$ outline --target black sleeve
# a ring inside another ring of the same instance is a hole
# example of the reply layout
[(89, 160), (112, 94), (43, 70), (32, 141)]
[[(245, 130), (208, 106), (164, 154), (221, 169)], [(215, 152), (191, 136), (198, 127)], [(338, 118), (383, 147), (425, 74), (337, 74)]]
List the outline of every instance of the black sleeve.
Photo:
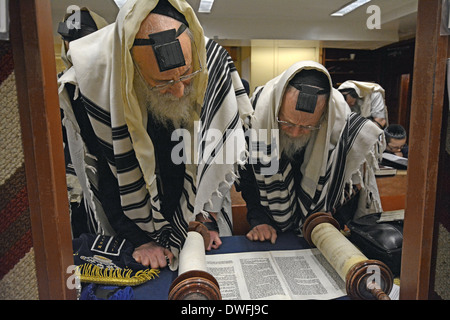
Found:
[(100, 200), (105, 213), (112, 227), (117, 233), (117, 235), (131, 242), (136, 247), (154, 240), (147, 236), (143, 230), (138, 227), (135, 223), (124, 214), (121, 206), (119, 189), (117, 180), (111, 171), (105, 158), (101, 157), (98, 164)]
[[(94, 132), (81, 98), (72, 101), (72, 105), (77, 122), (80, 128), (80, 133), (90, 153), (97, 157), (98, 173), (99, 179), (98, 192), (98, 196), (108, 220), (112, 227), (118, 235), (128, 240), (136, 247), (149, 242), (153, 241), (150, 237), (131, 220), (124, 213), (121, 205), (119, 188), (117, 179), (113, 174), (107, 162), (107, 160)], [(73, 97), (73, 89), (69, 84), (67, 87), (69, 96)]]
[(277, 229), (276, 225), (267, 209), (261, 205), (259, 192), (255, 176), (251, 165), (247, 164), (245, 169), (239, 169), (239, 174), (240, 176), (239, 181), (236, 185), (236, 190), (241, 192), (242, 196), (246, 203), (247, 209), (247, 220), (249, 223), (251, 228), (261, 224), (268, 224)]

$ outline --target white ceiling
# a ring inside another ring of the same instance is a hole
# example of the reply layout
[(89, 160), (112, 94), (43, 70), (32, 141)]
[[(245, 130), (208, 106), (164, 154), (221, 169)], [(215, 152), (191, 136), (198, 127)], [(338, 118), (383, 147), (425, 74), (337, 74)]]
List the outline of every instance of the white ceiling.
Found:
[[(251, 40), (256, 39), (305, 40), (321, 40), (324, 47), (374, 49), (398, 41), (414, 37), (416, 30), (417, 4), (419, 0), (373, 0), (368, 4), (343, 17), (331, 17), (329, 14), (350, 2), (350, 0), (216, 0), (210, 14), (197, 14), (207, 36), (227, 45), (249, 45)], [(118, 9), (113, 0), (52, 0), (54, 30), (64, 15), (66, 8), (70, 5), (86, 6), (102, 16), (109, 22), (114, 22)], [(381, 9), (381, 29), (368, 30), (366, 22), (372, 16), (365, 11), (369, 5), (376, 5)], [(197, 13), (200, 0), (186, 0)]]

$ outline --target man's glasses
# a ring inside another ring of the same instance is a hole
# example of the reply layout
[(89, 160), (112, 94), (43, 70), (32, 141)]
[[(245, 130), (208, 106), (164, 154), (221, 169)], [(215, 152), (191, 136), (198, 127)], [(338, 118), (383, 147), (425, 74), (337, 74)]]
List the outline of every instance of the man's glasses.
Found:
[(300, 128), (306, 130), (314, 131), (315, 130), (319, 130), (321, 127), (320, 123), (318, 126), (309, 126), (293, 124), (293, 123), (281, 120), (277, 117), (277, 122), (280, 124), (285, 126), (289, 128), (296, 128), (294, 127)]
[[(177, 80), (171, 80), (167, 81), (162, 84), (154, 86), (149, 86), (150, 90), (163, 90), (168, 88), (180, 82), (184, 82), (189, 80), (193, 78), (202, 71), (202, 67), (200, 63), (200, 68), (197, 70), (187, 75), (182, 76)], [(191, 68), (190, 66), (189, 70)]]
[(397, 150), (401, 151), (405, 146), (406, 145), (396, 146), (392, 146), (389, 144), (387, 144), (387, 147), (391, 150)]

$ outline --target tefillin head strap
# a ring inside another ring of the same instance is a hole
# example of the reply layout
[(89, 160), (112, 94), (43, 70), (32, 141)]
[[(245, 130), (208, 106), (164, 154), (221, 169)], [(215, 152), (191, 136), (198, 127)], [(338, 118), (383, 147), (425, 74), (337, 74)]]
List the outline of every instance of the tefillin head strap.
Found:
[(180, 42), (177, 38), (188, 28), (185, 24), (181, 24), (178, 30), (172, 29), (152, 34), (149, 34), (149, 39), (135, 39), (134, 46), (152, 46), (159, 68), (161, 72), (177, 68), (186, 65)]

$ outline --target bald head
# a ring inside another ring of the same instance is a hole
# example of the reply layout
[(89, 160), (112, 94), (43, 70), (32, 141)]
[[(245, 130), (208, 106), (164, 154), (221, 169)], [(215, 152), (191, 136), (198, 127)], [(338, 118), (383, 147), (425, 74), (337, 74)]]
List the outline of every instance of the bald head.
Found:
[(171, 17), (155, 13), (150, 13), (144, 20), (141, 25), (136, 35), (136, 39), (137, 38), (147, 39), (149, 34), (151, 34), (171, 29), (177, 29), (181, 26), (181, 22)]
[[(181, 47), (186, 65), (165, 71), (160, 71), (158, 63), (151, 45), (133, 46), (131, 53), (134, 61), (144, 79), (151, 88), (165, 83), (172, 80), (177, 80), (182, 76), (192, 73), (192, 61), (191, 38), (186, 30), (177, 38), (180, 42)], [(182, 23), (179, 21), (167, 16), (155, 13), (150, 13), (142, 23), (135, 38), (138, 39), (149, 39), (149, 35), (173, 29), (178, 30)], [(184, 86), (183, 82), (179, 82), (162, 91), (173, 93), (172, 94), (177, 97), (181, 97), (184, 92)]]

